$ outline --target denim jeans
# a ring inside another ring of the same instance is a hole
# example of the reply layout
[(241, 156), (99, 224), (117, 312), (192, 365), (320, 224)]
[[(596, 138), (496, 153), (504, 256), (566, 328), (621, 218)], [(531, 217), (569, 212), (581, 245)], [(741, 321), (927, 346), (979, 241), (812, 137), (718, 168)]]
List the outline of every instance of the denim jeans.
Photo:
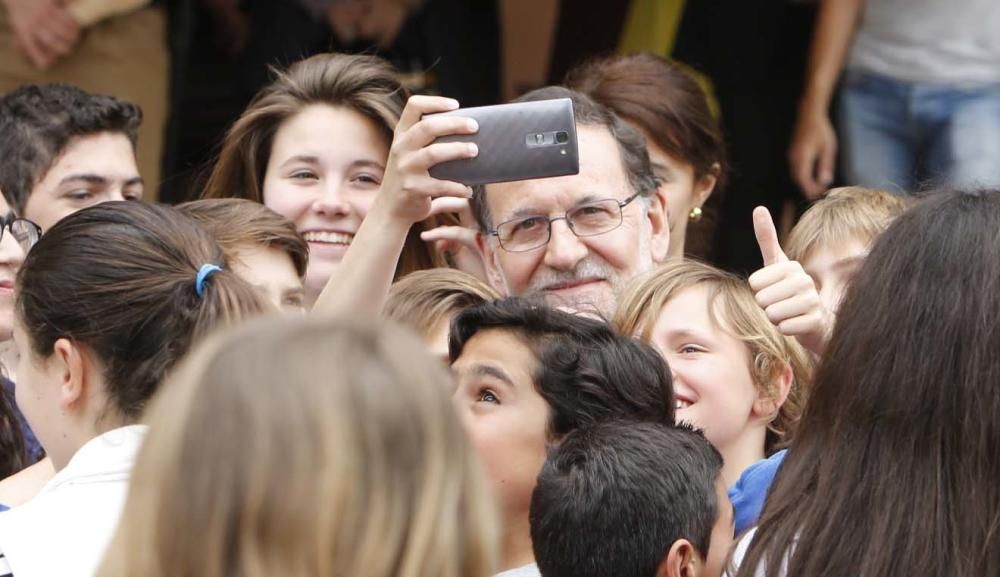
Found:
[(961, 88), (903, 82), (867, 72), (849, 71), (845, 75), (840, 103), (840, 127), (842, 169), (848, 184), (874, 187), (904, 193), (941, 186), (962, 187), (1000, 187), (1000, 84), (971, 88)]

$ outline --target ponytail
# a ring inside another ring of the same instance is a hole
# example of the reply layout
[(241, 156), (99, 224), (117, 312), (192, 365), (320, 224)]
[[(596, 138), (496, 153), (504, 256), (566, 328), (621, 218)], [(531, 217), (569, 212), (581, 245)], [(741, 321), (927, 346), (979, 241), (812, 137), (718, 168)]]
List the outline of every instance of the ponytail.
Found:
[[(136, 421), (165, 375), (196, 341), (218, 326), (269, 310), (269, 306), (253, 287), (229, 270), (224, 254), (213, 238), (187, 217), (170, 207), (136, 202), (113, 202), (96, 205), (68, 216), (49, 230), (28, 254), (18, 276), (17, 311), (35, 354), (47, 358), (58, 338), (66, 338), (90, 348), (103, 365), (109, 398), (125, 421)], [(219, 268), (202, 279), (202, 295), (198, 290), (199, 273), (206, 264)]]

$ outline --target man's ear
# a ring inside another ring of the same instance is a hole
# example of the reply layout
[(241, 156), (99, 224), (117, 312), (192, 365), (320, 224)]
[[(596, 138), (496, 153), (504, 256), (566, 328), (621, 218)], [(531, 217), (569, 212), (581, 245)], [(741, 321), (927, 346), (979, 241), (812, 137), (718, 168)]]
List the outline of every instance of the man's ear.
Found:
[(65, 338), (60, 338), (53, 344), (53, 353), (47, 361), (50, 365), (49, 369), (58, 377), (60, 385), (60, 404), (62, 408), (67, 409), (77, 407), (86, 397), (89, 380), (87, 373), (89, 366), (89, 360), (81, 348), (70, 340)]
[(752, 413), (754, 417), (764, 418), (768, 423), (775, 417), (787, 398), (794, 380), (794, 374), (790, 364), (784, 364), (781, 370), (773, 382), (769, 384), (768, 391), (766, 394), (758, 393), (757, 398), (752, 407)]
[(657, 568), (656, 577), (697, 577), (701, 571), (702, 561), (696, 550), (690, 542), (684, 539), (678, 539), (672, 546)]
[(498, 259), (498, 255), (493, 243), (488, 240), (488, 236), (484, 233), (480, 231), (476, 236), (476, 244), (481, 256), (488, 279), (491, 285), (503, 294), (508, 295), (506, 284), (503, 279)]
[(649, 221), (651, 237), (650, 247), (653, 261), (657, 263), (662, 263), (667, 259), (670, 247), (670, 229), (667, 214), (666, 198), (655, 191), (648, 199), (647, 217)]

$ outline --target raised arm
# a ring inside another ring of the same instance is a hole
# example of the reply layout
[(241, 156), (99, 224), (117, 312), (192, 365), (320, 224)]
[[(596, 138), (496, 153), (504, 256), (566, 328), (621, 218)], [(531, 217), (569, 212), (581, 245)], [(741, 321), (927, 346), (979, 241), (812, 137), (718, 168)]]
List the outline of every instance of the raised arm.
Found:
[(436, 214), (459, 211), (471, 195), (471, 189), (458, 183), (434, 179), (427, 172), (432, 166), (445, 161), (474, 157), (479, 152), (474, 144), (457, 142), (447, 143), (433, 143), (437, 137), (454, 134), (470, 134), (479, 130), (474, 120), (457, 117), (436, 117), (420, 118), (425, 114), (454, 110), (459, 106), (453, 99), (415, 95), (408, 102), (396, 128), (382, 184), (377, 197), (346, 253), (314, 305), (313, 315), (349, 314), (370, 317), (378, 316), (386, 299), (408, 231), (413, 224)]
[(797, 122), (789, 152), (790, 169), (793, 179), (810, 199), (820, 198), (833, 181), (838, 142), (829, 114), (831, 100), (859, 19), (864, 0), (822, 0), (817, 19), (812, 45), (806, 84), (799, 106)]

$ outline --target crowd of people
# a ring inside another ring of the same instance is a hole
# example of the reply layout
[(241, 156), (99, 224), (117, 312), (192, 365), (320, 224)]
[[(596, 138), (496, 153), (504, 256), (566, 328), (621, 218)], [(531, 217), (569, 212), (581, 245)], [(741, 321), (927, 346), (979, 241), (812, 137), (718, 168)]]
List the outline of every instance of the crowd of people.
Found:
[(0, 399), (0, 576), (117, 576), (628, 577), (998, 575), (1000, 567), (1000, 189), (966, 185), (919, 195), (854, 186), (825, 191), (783, 240), (766, 208), (749, 213), (763, 265), (747, 278), (684, 256), (689, 227), (727, 175), (726, 145), (705, 94), (686, 68), (651, 53), (603, 58), (572, 70), (564, 84), (527, 92), (516, 103), (568, 97), (575, 112), (580, 171), (568, 176), (469, 186), (430, 177), (434, 165), (478, 156), (476, 145), (441, 137), (474, 134), (475, 120), (439, 113), (461, 108), (451, 97), (408, 94), (393, 67), (376, 56), (327, 53), (294, 63), (261, 90), (229, 130), (198, 200), (175, 206), (145, 202), (135, 153), (142, 112), (133, 103), (66, 85), (27, 85), (0, 96), (0, 332), (4, 392)]

